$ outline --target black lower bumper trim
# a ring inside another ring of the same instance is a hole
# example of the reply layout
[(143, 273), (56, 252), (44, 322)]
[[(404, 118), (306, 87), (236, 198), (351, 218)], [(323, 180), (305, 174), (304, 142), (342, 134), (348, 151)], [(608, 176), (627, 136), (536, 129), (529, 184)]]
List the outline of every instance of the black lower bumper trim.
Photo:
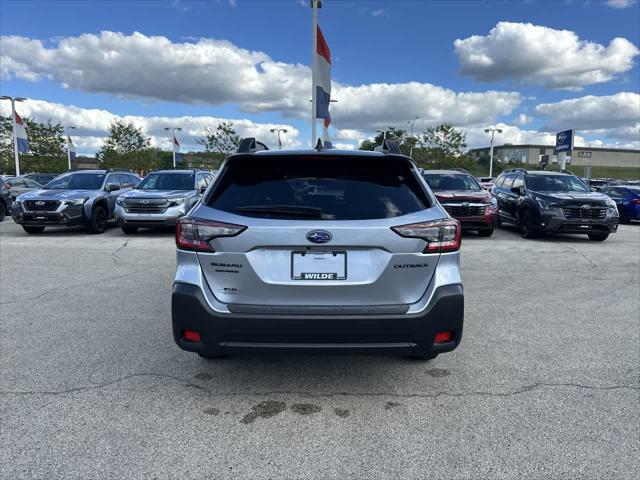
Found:
[[(344, 354), (415, 354), (419, 355), (451, 351), (457, 347), (462, 337), (464, 310), (463, 290), (461, 285), (448, 285), (436, 289), (427, 310), (419, 314), (387, 315), (321, 315), (233, 315), (216, 313), (209, 306), (199, 286), (176, 282), (174, 286), (172, 297), (172, 319), (174, 339), (179, 347), (188, 351), (208, 354), (285, 351), (290, 352), (314, 352)], [(446, 343), (434, 344), (435, 335), (440, 332), (451, 332), (452, 340)], [(186, 340), (183, 333), (187, 330), (200, 333), (200, 341), (196, 342)]]

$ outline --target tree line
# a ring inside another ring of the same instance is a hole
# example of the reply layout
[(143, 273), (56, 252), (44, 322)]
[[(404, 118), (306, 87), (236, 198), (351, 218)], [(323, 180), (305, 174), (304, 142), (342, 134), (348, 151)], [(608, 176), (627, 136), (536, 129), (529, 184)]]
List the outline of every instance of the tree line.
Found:
[[(464, 168), (470, 171), (478, 170), (486, 161), (474, 162), (468, 155), (465, 134), (448, 123), (442, 123), (416, 135), (409, 135), (406, 130), (390, 127), (386, 130), (386, 138), (396, 141), (404, 155), (411, 155), (418, 165), (424, 168)], [(96, 153), (96, 157), (103, 168), (124, 168), (136, 171), (147, 171), (172, 167), (172, 152), (151, 146), (151, 137), (145, 135), (141, 129), (130, 122), (116, 120), (111, 123), (104, 143)], [(29, 139), (29, 153), (19, 155), (23, 172), (35, 171), (57, 173), (67, 170), (66, 143), (62, 124), (50, 121), (38, 122), (29, 118), (23, 118)], [(231, 121), (222, 121), (213, 129), (208, 129), (205, 136), (196, 140), (203, 148), (203, 152), (182, 153), (180, 166), (217, 169), (226, 156), (236, 151), (241, 140)], [(14, 158), (12, 136), (12, 122), (10, 117), (0, 116), (0, 172), (9, 174), (14, 172)], [(358, 147), (362, 150), (371, 150), (382, 143), (384, 133), (379, 133), (372, 139), (365, 139)], [(501, 168), (497, 164), (493, 167), (498, 173)]]
[[(111, 123), (104, 143), (96, 153), (96, 158), (100, 163), (102, 168), (123, 168), (138, 171), (146, 171), (171, 167), (173, 163), (172, 152), (151, 146), (151, 138), (143, 133), (142, 129), (129, 122), (116, 120)], [(57, 173), (65, 171), (68, 165), (64, 127), (58, 122), (41, 122), (25, 117), (23, 121), (27, 132), (29, 144), (29, 152), (20, 154), (21, 171), (26, 172), (30, 171)], [(195, 140), (203, 147), (204, 152), (190, 153), (183, 153), (180, 166), (216, 169), (227, 156), (237, 150), (241, 140), (230, 121), (223, 121), (214, 129), (209, 129), (204, 137)], [(0, 172), (6, 174), (15, 173), (13, 138), (13, 126), (11, 117), (0, 116)]]

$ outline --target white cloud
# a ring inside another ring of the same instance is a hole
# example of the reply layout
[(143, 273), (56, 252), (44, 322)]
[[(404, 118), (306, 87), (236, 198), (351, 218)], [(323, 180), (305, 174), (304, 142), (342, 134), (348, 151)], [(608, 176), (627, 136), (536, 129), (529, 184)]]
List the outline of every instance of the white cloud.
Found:
[[(88, 34), (61, 39), (57, 45), (47, 48), (41, 41), (17, 36), (0, 37), (0, 74), (5, 80), (14, 77), (30, 81), (46, 78), (60, 83), (67, 88), (95, 93), (105, 93), (121, 97), (205, 105), (237, 104), (241, 111), (253, 113), (275, 111), (287, 116), (306, 118), (310, 111), (310, 70), (306, 65), (277, 62), (264, 53), (240, 48), (227, 41), (201, 38), (194, 42), (173, 42), (166, 37), (103, 32), (98, 35)], [(426, 83), (345, 85), (334, 80), (332, 96), (340, 102), (332, 104), (333, 125), (337, 128), (373, 130), (391, 125), (405, 125), (408, 119), (419, 116), (424, 124), (449, 121), (462, 126), (495, 121), (499, 115), (508, 114), (521, 102), (520, 94), (513, 92), (458, 92)]]
[(485, 36), (476, 35), (463, 39), (454, 40), (454, 48), (462, 67), (462, 73), (482, 82), (489, 82), (507, 79), (513, 79), (526, 83), (539, 84), (551, 89), (581, 89), (585, 86), (609, 81), (617, 75), (631, 69), (635, 58), (639, 53), (638, 47), (624, 38), (615, 38), (606, 47), (601, 44), (580, 40), (574, 32), (521, 23), (500, 22)]
[(531, 123), (532, 119), (533, 118), (525, 114), (521, 113), (513, 120), (514, 125), (523, 126), (529, 123)]
[(637, 3), (637, 0), (607, 0), (606, 4), (610, 7), (616, 9), (624, 9), (629, 7)]
[[(510, 125), (503, 123), (498, 123), (490, 127), (501, 129), (503, 133), (495, 134), (494, 145), (515, 144), (513, 145), (529, 144), (554, 146), (555, 142), (555, 133), (549, 132), (543, 132), (532, 130), (523, 130), (516, 126)], [(467, 142), (470, 148), (477, 148), (489, 146), (490, 140), (490, 134), (484, 132), (483, 128), (463, 129), (467, 136)], [(582, 136), (578, 134), (574, 137), (576, 146), (586, 146), (588, 141)]]
[(380, 9), (373, 10), (371, 13), (372, 16), (377, 17), (381, 16), (385, 16), (386, 14), (385, 10), (380, 8)]
[(306, 107), (310, 88), (310, 72), (307, 66), (275, 62), (266, 54), (240, 48), (227, 41), (201, 38), (196, 42), (175, 43), (163, 36), (147, 36), (136, 32), (131, 35), (103, 31), (100, 35), (89, 34), (64, 38), (53, 48), (46, 48), (41, 41), (17, 36), (4, 36), (0, 38), (0, 73), (4, 79), (15, 77), (31, 81), (47, 78), (60, 83), (67, 88), (89, 92), (107, 93), (119, 96), (194, 104), (238, 103), (242, 110), (255, 112), (267, 110), (300, 111)]
[(635, 129), (635, 139), (639, 137), (638, 127), (640, 127), (640, 94), (629, 92), (621, 92), (616, 94), (607, 96), (587, 96), (565, 100), (554, 103), (544, 103), (536, 106), (535, 111), (537, 115), (543, 117), (543, 128), (552, 131), (557, 131), (569, 128), (589, 132), (606, 132), (614, 138), (627, 138)]
[(333, 147), (334, 149), (343, 150), (353, 150), (357, 149), (357, 145), (350, 143), (344, 143), (336, 142), (338, 143), (333, 143)]
[(334, 134), (336, 139), (343, 140), (358, 140), (365, 137), (364, 133), (356, 129), (336, 129)]
[[(30, 117), (43, 122), (50, 119), (63, 125), (73, 125), (77, 127), (73, 132), (73, 137), (80, 153), (92, 153), (100, 147), (112, 121), (119, 119), (133, 123), (152, 139), (152, 144), (167, 149), (171, 147), (164, 126), (180, 126), (183, 130), (177, 134), (182, 146), (182, 151), (202, 150), (202, 146), (197, 144), (196, 139), (205, 135), (208, 128), (215, 128), (221, 120), (231, 120), (240, 137), (256, 137), (274, 148), (276, 142), (274, 134), (270, 133), (271, 128), (284, 128), (288, 130), (287, 134), (282, 136), (283, 146), (289, 148), (300, 146), (299, 130), (291, 125), (272, 123), (258, 123), (245, 119), (229, 119), (207, 116), (189, 116), (175, 117), (126, 115), (122, 116), (116, 115), (106, 110), (96, 109), (87, 109), (39, 100), (30, 100), (19, 105), (19, 113), (23, 116)], [(7, 102), (0, 102), (0, 112), (6, 116), (10, 116), (10, 108)]]
[(521, 102), (521, 94), (514, 92), (489, 91), (480, 93), (472, 92), (458, 92), (426, 83), (410, 82), (401, 84), (371, 84), (354, 87), (338, 85), (334, 86), (334, 96), (339, 101), (331, 106), (334, 124), (345, 129), (373, 130), (393, 126), (403, 128), (410, 119), (420, 117), (415, 125), (416, 131), (425, 126), (443, 122), (450, 122), (459, 126), (475, 125), (495, 121), (497, 116), (511, 113)]

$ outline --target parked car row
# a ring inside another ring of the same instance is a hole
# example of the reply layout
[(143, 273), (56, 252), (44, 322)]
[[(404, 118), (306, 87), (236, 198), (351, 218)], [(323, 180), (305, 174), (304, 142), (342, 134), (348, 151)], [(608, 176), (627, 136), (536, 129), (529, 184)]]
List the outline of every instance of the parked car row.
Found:
[[(34, 234), (41, 233), (48, 227), (86, 226), (91, 233), (103, 233), (112, 219), (127, 233), (135, 233), (139, 227), (154, 227), (175, 226), (177, 219), (190, 210), (213, 179), (212, 172), (196, 170), (168, 170), (152, 172), (142, 180), (137, 174), (124, 170), (77, 170), (59, 175), (42, 187), (29, 189), (11, 202), (13, 187), (10, 179), (4, 183), (9, 195), (3, 194), (3, 213), (9, 206), (14, 221), (22, 226), (27, 233)], [(21, 185), (34, 181), (20, 177), (15, 183)]]
[[(610, 187), (600, 192), (595, 192), (578, 177), (568, 172), (532, 171), (521, 169), (504, 170), (496, 179), (490, 192), (485, 191), (473, 175), (455, 170), (423, 171), (423, 176), (449, 214), (460, 221), (463, 229), (477, 231), (480, 236), (491, 236), (494, 228), (502, 223), (509, 223), (518, 227), (522, 236), (526, 238), (533, 238), (544, 233), (562, 233), (587, 234), (591, 240), (602, 241), (616, 231), (620, 220), (626, 222), (640, 218), (640, 208), (637, 187)], [(615, 194), (616, 201), (605, 193)]]

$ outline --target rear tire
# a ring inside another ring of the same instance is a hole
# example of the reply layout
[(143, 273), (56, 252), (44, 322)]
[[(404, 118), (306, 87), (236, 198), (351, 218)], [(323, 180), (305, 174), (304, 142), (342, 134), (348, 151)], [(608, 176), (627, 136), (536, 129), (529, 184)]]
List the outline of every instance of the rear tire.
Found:
[(535, 238), (539, 235), (539, 231), (538, 227), (534, 224), (534, 220), (530, 210), (526, 209), (520, 213), (519, 223), (520, 233), (523, 238), (531, 239)]
[(25, 226), (23, 225), (22, 227), (26, 233), (31, 234), (38, 234), (42, 233), (45, 229), (45, 227), (37, 226)]
[(101, 234), (105, 232), (107, 228), (108, 221), (108, 217), (105, 209), (101, 206), (96, 206), (93, 210), (92, 218), (89, 225), (89, 229), (90, 233), (95, 234)]
[(130, 226), (122, 226), (121, 228), (124, 233), (127, 234), (133, 234), (137, 233), (138, 229), (138, 227)]
[(211, 360), (220, 359), (225, 357), (225, 355), (221, 354), (214, 354), (202, 353), (198, 353), (198, 355), (202, 358), (207, 360)]
[(5, 217), (7, 213), (7, 209), (4, 203), (5, 202), (0, 202), (0, 222), (4, 221)]
[(478, 230), (478, 235), (481, 237), (489, 237), (493, 235), (494, 229), (484, 229), (482, 230)]
[(607, 239), (610, 233), (608, 232), (602, 232), (604, 233), (592, 234), (588, 234), (589, 239), (593, 241), (603, 241)]

